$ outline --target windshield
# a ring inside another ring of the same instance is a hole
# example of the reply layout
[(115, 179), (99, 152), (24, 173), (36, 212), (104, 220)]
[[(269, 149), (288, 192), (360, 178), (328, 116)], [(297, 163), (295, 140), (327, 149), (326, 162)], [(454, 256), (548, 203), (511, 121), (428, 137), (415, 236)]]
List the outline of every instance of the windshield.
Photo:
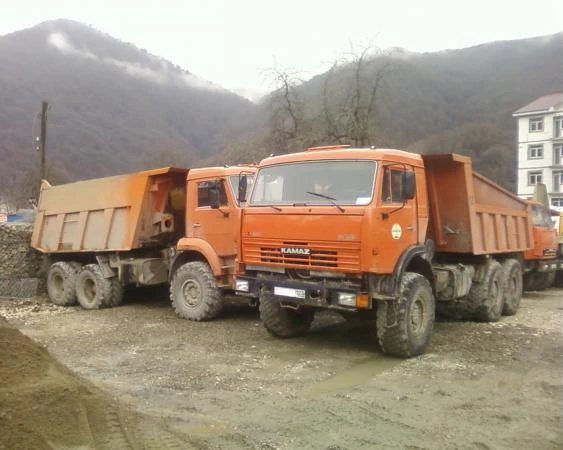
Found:
[[(246, 191), (247, 197), (251, 191), (252, 186), (254, 179), (254, 173), (243, 173), (239, 175), (232, 175), (228, 176), (229, 181), (233, 194), (234, 198), (236, 199), (237, 205), (241, 206), (240, 205), (240, 199), (238, 197), (238, 192), (240, 177), (245, 175), (247, 179), (247, 187)], [(244, 203), (246, 202), (246, 198), (241, 201)]]
[(371, 202), (375, 177), (376, 162), (363, 160), (351, 161), (331, 160), (276, 165), (260, 169), (256, 176), (256, 184), (249, 204), (254, 206), (263, 205), (323, 205), (327, 204), (348, 205), (366, 205)]
[(540, 205), (535, 205), (535, 203), (532, 207), (532, 217), (533, 225), (537, 226), (550, 228), (553, 227), (553, 224), (546, 208)]

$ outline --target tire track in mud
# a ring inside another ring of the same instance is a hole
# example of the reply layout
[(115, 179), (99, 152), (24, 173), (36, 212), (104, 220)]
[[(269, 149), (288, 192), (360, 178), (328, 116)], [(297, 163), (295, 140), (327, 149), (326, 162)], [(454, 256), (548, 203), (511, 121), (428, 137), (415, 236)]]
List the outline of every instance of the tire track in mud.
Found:
[(106, 419), (107, 435), (104, 442), (108, 449), (114, 449), (135, 450), (139, 449), (148, 450), (170, 450), (199, 449), (206, 450), (208, 447), (204, 442), (197, 439), (193, 439), (187, 436), (184, 438), (166, 429), (164, 425), (142, 417), (141, 418), (131, 417), (129, 421), (125, 415), (117, 409), (109, 409), (106, 413)]
[(107, 435), (104, 441), (108, 448), (117, 448), (125, 450), (134, 450), (134, 447), (131, 442), (124, 429), (119, 412), (115, 409), (108, 409), (105, 414), (107, 430)]
[(142, 444), (142, 448), (145, 450), (168, 450), (199, 449), (207, 449), (208, 447), (203, 442), (195, 442), (192, 440), (186, 440), (163, 428), (153, 427), (144, 427), (142, 423), (136, 428), (139, 432), (139, 440)]

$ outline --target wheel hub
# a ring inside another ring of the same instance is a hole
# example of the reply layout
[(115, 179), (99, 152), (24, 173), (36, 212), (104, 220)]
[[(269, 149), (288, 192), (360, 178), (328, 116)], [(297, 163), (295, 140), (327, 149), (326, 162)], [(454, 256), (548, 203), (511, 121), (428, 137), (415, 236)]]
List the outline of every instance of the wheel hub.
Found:
[(53, 293), (56, 298), (58, 298), (62, 295), (63, 289), (63, 277), (59, 274), (54, 274), (52, 277), (52, 282), (51, 284), (54, 292)]
[(85, 296), (89, 301), (93, 301), (95, 299), (96, 293), (96, 287), (95, 282), (91, 279), (87, 279), (84, 283), (84, 292)]
[(196, 281), (192, 280), (187, 280), (182, 286), (181, 292), (186, 303), (189, 307), (196, 307), (201, 302), (202, 292), (200, 285)]
[(425, 314), (425, 310), (423, 301), (419, 297), (412, 304), (409, 316), (410, 320), (410, 326), (412, 333), (416, 335), (420, 335), (424, 329)]

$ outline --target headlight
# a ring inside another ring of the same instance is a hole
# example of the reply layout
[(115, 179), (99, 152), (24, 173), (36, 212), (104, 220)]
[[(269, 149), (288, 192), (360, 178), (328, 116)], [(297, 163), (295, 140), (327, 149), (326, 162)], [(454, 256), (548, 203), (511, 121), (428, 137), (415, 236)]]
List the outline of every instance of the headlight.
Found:
[(355, 307), (356, 305), (356, 295), (353, 293), (342, 292), (338, 292), (338, 304), (345, 306)]
[(238, 279), (236, 280), (235, 289), (236, 291), (245, 292), (249, 292), (249, 284), (248, 280), (242, 280)]

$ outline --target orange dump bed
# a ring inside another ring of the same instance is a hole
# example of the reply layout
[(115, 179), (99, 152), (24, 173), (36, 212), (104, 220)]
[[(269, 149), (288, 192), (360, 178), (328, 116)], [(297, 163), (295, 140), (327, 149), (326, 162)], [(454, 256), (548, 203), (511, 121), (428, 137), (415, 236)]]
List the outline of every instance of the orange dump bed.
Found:
[(52, 187), (46, 181), (42, 185), (31, 245), (35, 249), (48, 253), (106, 251), (123, 251), (148, 246), (156, 246), (163, 236), (179, 233), (183, 235), (185, 210), (185, 187), (188, 170), (169, 167), (123, 175), (76, 182)]
[(486, 178), (472, 171), (471, 160), (467, 157), (454, 154), (438, 154), (436, 155), (422, 155), (425, 164), (430, 208), (429, 237), (435, 241), (437, 252), (485, 254), (525, 251), (533, 246), (532, 226), (528, 203)]

